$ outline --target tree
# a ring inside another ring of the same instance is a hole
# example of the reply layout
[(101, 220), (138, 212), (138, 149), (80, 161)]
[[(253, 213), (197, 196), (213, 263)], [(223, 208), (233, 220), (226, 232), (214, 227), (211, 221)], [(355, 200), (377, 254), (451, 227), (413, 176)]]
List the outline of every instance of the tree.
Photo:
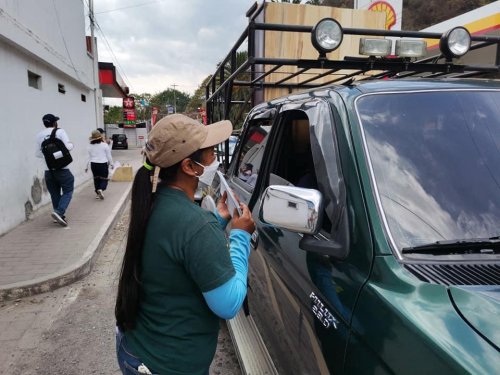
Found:
[(167, 89), (152, 96), (150, 102), (150, 106), (156, 106), (160, 108), (160, 113), (166, 114), (167, 105), (175, 106), (178, 113), (184, 112), (190, 100), (190, 95), (175, 89)]
[(419, 30), (433, 25), (493, 2), (493, 0), (447, 0), (445, 7), (443, 1), (433, 0), (424, 1), (416, 0), (406, 0), (403, 4), (403, 30)]
[(354, 0), (317, 0), (313, 1), (307, 2), (307, 4), (319, 5), (336, 7), (343, 8), (353, 8), (354, 6)]
[[(243, 115), (251, 109), (250, 104), (244, 104), (232, 105), (230, 108), (229, 119), (232, 121), (234, 129), (239, 129), (243, 123)], [(244, 86), (233, 86), (231, 101), (234, 101), (246, 103), (250, 101), (252, 93), (251, 88)], [(236, 53), (236, 64), (235, 69), (236, 69), (246, 62), (248, 58), (248, 51), (241, 51)], [(237, 80), (248, 81), (250, 80), (250, 72), (243, 72), (238, 75)], [(227, 79), (232, 73), (230, 64), (226, 64), (224, 67), (224, 75)], [(216, 80), (216, 86), (220, 86), (220, 79), (217, 75)], [(220, 66), (221, 62), (216, 65)]]
[[(212, 76), (211, 74), (204, 79), (195, 92), (186, 109), (187, 112), (193, 112), (197, 110), (197, 108), (206, 106), (205, 89)], [(232, 105), (230, 111), (229, 118), (233, 123), (234, 130), (242, 127), (243, 115), (250, 110), (250, 104), (240, 104), (236, 105)], [(234, 86), (232, 92), (232, 101), (239, 101), (248, 102), (251, 98), (251, 91), (248, 87)], [(248, 54), (247, 51), (241, 51), (236, 53), (236, 64), (235, 69), (242, 65), (248, 58)], [(237, 79), (247, 81), (250, 79), (250, 73), (245, 72), (238, 75)], [(229, 62), (224, 67), (224, 75), (227, 79), (231, 74), (231, 67)], [(220, 76), (215, 77), (216, 83), (216, 87), (220, 87)], [(218, 67), (221, 65), (221, 61), (216, 66)]]
[(198, 87), (193, 95), (190, 100), (186, 108), (186, 112), (193, 112), (197, 111), (197, 109), (201, 107), (205, 107), (205, 100), (206, 102), (205, 95), (206, 95), (205, 88), (212, 76), (213, 75), (208, 75)]
[(107, 124), (117, 124), (123, 122), (123, 108), (119, 106), (111, 106), (104, 114), (104, 123)]
[[(136, 116), (138, 121), (144, 121), (151, 118), (151, 107), (150, 103), (151, 101), (152, 95), (148, 93), (144, 93), (140, 94), (131, 94), (130, 96), (134, 97), (135, 99)], [(147, 105), (143, 105), (143, 103), (145, 104)]]

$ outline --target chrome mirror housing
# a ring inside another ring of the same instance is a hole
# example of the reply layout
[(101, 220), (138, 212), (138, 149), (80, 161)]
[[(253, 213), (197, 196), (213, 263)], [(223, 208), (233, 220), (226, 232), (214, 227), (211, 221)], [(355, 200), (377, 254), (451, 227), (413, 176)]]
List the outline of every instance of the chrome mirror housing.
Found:
[(314, 234), (318, 232), (321, 226), (323, 211), (323, 198), (321, 193), (316, 190), (291, 186), (271, 185), (265, 191), (261, 199), (259, 211), (259, 217), (262, 222), (295, 232), (306, 234)]

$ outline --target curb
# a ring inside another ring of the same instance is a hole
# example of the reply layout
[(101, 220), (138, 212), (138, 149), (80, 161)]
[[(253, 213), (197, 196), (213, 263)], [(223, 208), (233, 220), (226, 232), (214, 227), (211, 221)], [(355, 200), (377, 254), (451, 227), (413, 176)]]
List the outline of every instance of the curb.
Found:
[(121, 197), (117, 204), (113, 209), (94, 239), (89, 245), (78, 262), (55, 273), (40, 278), (34, 279), (28, 282), (24, 281), (7, 285), (0, 289), (0, 302), (13, 300), (38, 294), (45, 293), (70, 284), (82, 278), (90, 273), (95, 262), (107, 238), (110, 231), (115, 225), (126, 206), (132, 187), (132, 182)]

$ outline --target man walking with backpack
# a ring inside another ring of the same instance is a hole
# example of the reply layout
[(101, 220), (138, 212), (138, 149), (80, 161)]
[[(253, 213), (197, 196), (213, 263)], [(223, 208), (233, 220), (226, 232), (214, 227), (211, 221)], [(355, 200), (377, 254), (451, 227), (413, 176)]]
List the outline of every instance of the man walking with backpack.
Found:
[(41, 158), (45, 158), (47, 169), (45, 172), (45, 182), (52, 200), (53, 211), (51, 215), (55, 222), (63, 226), (67, 226), (65, 215), (66, 210), (71, 200), (74, 188), (74, 177), (67, 165), (71, 163), (72, 159), (69, 151), (73, 149), (73, 145), (70, 141), (65, 131), (59, 128), (57, 122), (60, 118), (51, 114), (46, 114), (42, 119), (45, 129), (38, 133), (36, 139), (37, 143), (36, 156)]

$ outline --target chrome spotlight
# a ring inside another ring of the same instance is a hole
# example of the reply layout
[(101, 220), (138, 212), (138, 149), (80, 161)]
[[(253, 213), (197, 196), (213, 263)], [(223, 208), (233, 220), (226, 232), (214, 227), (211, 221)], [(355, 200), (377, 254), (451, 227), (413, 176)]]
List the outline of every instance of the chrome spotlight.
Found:
[(471, 36), (467, 29), (463, 27), (455, 27), (442, 35), (439, 46), (441, 51), (445, 57), (449, 60), (455, 57), (460, 57), (464, 55), (469, 51), (471, 44)]
[(333, 51), (339, 47), (343, 39), (343, 31), (341, 25), (335, 20), (331, 18), (325, 18), (321, 20), (313, 27), (311, 35), (311, 40), (313, 45), (320, 53), (320, 55), (325, 55), (325, 54)]

